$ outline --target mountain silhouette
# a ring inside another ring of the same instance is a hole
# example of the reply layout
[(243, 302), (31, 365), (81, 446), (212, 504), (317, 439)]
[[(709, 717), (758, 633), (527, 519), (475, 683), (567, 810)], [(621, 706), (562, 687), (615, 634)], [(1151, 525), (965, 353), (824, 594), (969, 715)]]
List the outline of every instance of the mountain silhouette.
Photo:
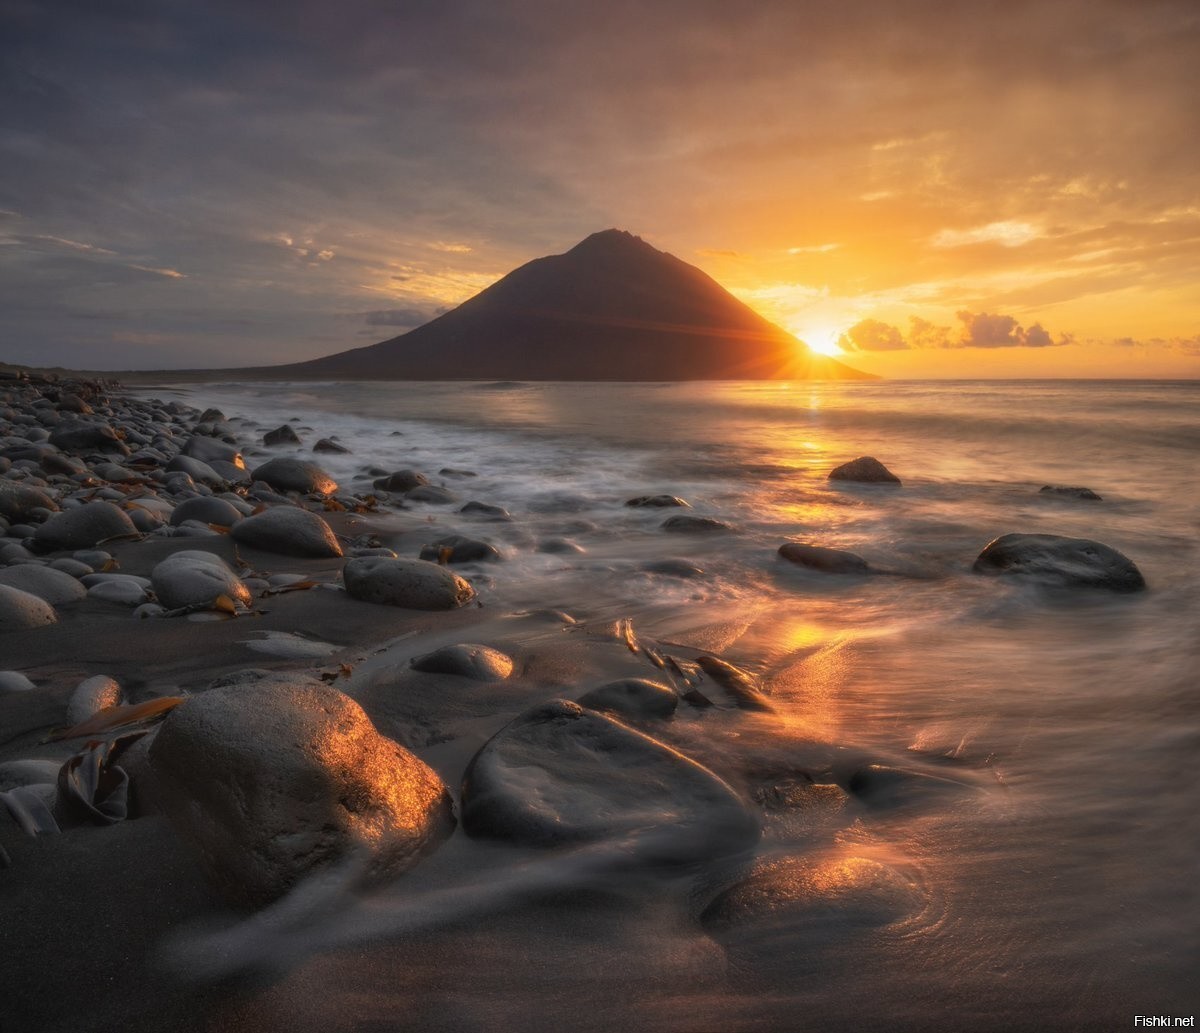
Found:
[(348, 379), (593, 380), (642, 381), (733, 379), (865, 379), (871, 376), (814, 353), (798, 340), (739, 301), (701, 270), (655, 248), (628, 232), (612, 229), (593, 234), (565, 253), (532, 260), (433, 321), (386, 341), (313, 360), (252, 371), (291, 378)]

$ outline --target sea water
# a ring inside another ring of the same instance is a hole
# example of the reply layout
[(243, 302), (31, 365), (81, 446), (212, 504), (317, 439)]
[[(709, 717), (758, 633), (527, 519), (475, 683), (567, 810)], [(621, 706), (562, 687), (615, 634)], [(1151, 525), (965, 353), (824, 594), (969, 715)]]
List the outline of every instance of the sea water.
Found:
[[(698, 641), (758, 676), (781, 712), (806, 734), (887, 764), (942, 770), (979, 788), (966, 804), (899, 809), (838, 833), (860, 853), (893, 861), (927, 889), (929, 905), (915, 920), (849, 955), (816, 940), (813, 959), (782, 979), (692, 983), (676, 930), (630, 925), (621, 951), (652, 953), (671, 982), (625, 1006), (624, 1024), (655, 1029), (921, 1029), (1122, 1029), (1138, 1015), (1192, 1015), (1200, 940), (1200, 806), (1200, 550), (1200, 384), (1193, 382), (880, 382), (859, 383), (489, 383), (213, 384), (179, 389), (191, 404), (253, 419), (261, 431), (293, 419), (307, 440), (334, 435), (351, 453), (315, 457), (351, 492), (370, 491), (370, 468), (421, 470), (460, 496), (506, 507), (513, 522), (468, 526), (453, 506), (414, 505), (404, 516), (490, 539), (505, 556), (478, 586), (484, 603), (504, 612), (546, 606), (594, 620), (625, 619), (655, 641)], [(1092, 538), (1124, 552), (1146, 576), (1144, 594), (1054, 593), (972, 573), (972, 561), (990, 540), (1010, 531)], [(518, 964), (516, 947), (482, 949), (476, 936), (459, 972), (441, 972), (448, 1028), (522, 1027), (520, 1008), (540, 982), (515, 973), (512, 1008), (465, 1005), (478, 964)], [(541, 1015), (549, 1026), (571, 1014), (580, 1028), (607, 1028), (622, 1011), (621, 968), (577, 945), (593, 976), (575, 975)], [(793, 568), (776, 554), (788, 539), (854, 551), (881, 574), (864, 578), (824, 576)], [(829, 482), (832, 467), (861, 455), (874, 455), (903, 480), (900, 487)], [(733, 530), (709, 536), (672, 535), (659, 525), (678, 512), (717, 517)], [(691, 510), (630, 508), (628, 498), (666, 493), (688, 500)], [(611, 1010), (575, 1014), (569, 1003), (588, 985)], [(1090, 487), (1102, 501), (1046, 496), (1046, 485)], [(649, 568), (670, 556), (702, 571), (683, 578)], [(394, 1002), (391, 986), (359, 986), (355, 993)], [(563, 537), (583, 551), (543, 552), (546, 541)], [(469, 892), (455, 902), (455, 922), (471, 907)], [(408, 989), (432, 995), (428, 972)]]

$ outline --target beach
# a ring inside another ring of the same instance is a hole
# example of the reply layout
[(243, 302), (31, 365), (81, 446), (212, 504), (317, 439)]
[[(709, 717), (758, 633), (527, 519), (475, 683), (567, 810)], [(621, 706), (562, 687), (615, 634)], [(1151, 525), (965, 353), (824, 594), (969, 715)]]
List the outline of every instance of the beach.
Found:
[[(1130, 1025), (1135, 1014), (1193, 1014), (1196, 941), (1192, 786), (1200, 724), (1195, 702), (1195, 383), (563, 385), (518, 383), (120, 386), (69, 380), (0, 382), (0, 577), (23, 566), (62, 575), (12, 574), (53, 612), (12, 602), (0, 638), (0, 791), (43, 799), (60, 829), (33, 835), (0, 806), (3, 1032), (68, 1030), (717, 1029), (1095, 1029)], [(255, 698), (327, 723), (302, 727), (341, 766), (314, 790), (308, 767), (241, 814), (290, 821), (264, 846), (225, 819), (223, 791), (254, 794), (287, 759), (293, 725), (257, 724)], [(131, 731), (144, 733), (114, 764), (129, 776), (125, 816), (101, 825), (62, 803), (55, 767)], [(1031, 574), (979, 567), (985, 546), (1010, 533), (1101, 543), (1134, 568), (1046, 563)], [(51, 740), (85, 711), (80, 686), (101, 675), (118, 684), (121, 707), (181, 699), (161, 712)], [(830, 480), (830, 472), (865, 455), (878, 459), (897, 480)], [(125, 516), (105, 518), (64, 538), (60, 515), (104, 503)], [(398, 744), (402, 778), (357, 757)], [(349, 824), (307, 818), (324, 793)], [(390, 817), (368, 828), (353, 821), (387, 796)], [(294, 835), (307, 845), (280, 860), (274, 841)]]

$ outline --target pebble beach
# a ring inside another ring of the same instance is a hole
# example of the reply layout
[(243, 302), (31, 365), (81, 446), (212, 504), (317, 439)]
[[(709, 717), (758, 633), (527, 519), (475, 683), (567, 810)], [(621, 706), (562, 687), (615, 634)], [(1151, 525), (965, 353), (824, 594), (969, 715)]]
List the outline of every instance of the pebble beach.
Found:
[[(96, 380), (35, 377), (0, 381), (0, 882), (5, 931), (0, 1031), (507, 1029), (777, 1029), (796, 1006), (812, 1008), (827, 1029), (919, 1029), (944, 1007), (973, 1029), (1009, 1028), (1022, 1007), (1052, 1009), (1051, 1029), (1079, 1028), (1126, 1003), (1122, 984), (1060, 998), (1051, 975), (1020, 989), (980, 967), (989, 952), (967, 946), (961, 877), (939, 867), (982, 814), (999, 826), (1012, 821), (1021, 784), (982, 742), (955, 750), (876, 739), (821, 720), (822, 641), (798, 642), (781, 658), (723, 610), (656, 622), (587, 592), (591, 525), (568, 509), (527, 529), (467, 464), (405, 469), (359, 453), (315, 416), (278, 423)], [(1033, 580), (1060, 611), (1063, 592), (1135, 607), (1156, 581), (1125, 553), (1087, 536), (1011, 533), (981, 540), (962, 565), (969, 591), (996, 595)], [(701, 584), (740, 522), (664, 480), (618, 502), (658, 535), (638, 553), (636, 586)], [(761, 563), (807, 611), (876, 583), (939, 591), (929, 570), (816, 534), (764, 537)], [(852, 453), (822, 471), (823, 490), (873, 505), (906, 489), (888, 464)], [(574, 587), (505, 591), (517, 543), (538, 562), (578, 574)], [(1070, 529), (1098, 493), (1069, 482), (1041, 488)], [(847, 1003), (865, 970), (888, 1008)], [(912, 982), (942, 961), (960, 986), (948, 1004), (943, 981)], [(900, 652), (890, 668), (902, 681), (914, 657)], [(858, 662), (888, 665), (865, 644)]]

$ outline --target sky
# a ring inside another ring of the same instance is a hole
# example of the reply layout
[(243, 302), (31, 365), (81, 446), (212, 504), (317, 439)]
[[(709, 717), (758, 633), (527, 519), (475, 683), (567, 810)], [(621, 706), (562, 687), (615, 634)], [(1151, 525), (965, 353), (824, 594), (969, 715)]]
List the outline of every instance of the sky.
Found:
[(761, 0), (607, 0), (603, 5), (544, 0), (196, 0), (0, 0), (0, 361), (97, 369), (224, 367), (304, 360), (389, 338), (437, 316), (531, 258), (564, 252), (592, 231), (620, 227), (705, 270), (742, 300), (817, 348), (884, 377), (1200, 377), (1200, 4), (1193, 0)]

